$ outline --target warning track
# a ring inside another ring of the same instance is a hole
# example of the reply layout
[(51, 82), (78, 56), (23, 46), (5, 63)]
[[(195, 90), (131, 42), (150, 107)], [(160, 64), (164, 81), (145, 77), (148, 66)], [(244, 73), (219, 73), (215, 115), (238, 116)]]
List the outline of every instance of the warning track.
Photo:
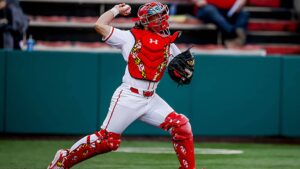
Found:
[[(115, 152), (130, 153), (136, 153), (155, 154), (173, 154), (175, 153), (173, 149), (172, 148), (162, 147), (121, 147)], [(237, 150), (221, 149), (203, 148), (195, 148), (195, 154), (215, 154), (226, 155), (237, 154), (241, 154), (244, 152), (241, 150)]]

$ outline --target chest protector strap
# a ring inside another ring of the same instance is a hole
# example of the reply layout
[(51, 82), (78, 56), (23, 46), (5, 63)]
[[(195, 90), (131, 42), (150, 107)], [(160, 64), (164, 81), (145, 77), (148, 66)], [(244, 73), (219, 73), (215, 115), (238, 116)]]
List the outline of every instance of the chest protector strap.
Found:
[(135, 38), (135, 43), (129, 55), (128, 64), (129, 71), (131, 76), (135, 78), (149, 81), (158, 82), (162, 77), (167, 65), (170, 54), (170, 44), (174, 42), (177, 38), (181, 32), (177, 32), (170, 36), (164, 37), (149, 31), (132, 28), (131, 32)]

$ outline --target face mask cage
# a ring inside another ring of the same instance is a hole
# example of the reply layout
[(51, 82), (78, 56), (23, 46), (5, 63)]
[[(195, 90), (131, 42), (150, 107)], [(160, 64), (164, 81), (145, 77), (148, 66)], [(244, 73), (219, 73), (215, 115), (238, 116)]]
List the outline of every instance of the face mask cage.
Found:
[(139, 20), (141, 24), (147, 27), (154, 32), (163, 35), (170, 35), (169, 24), (168, 20), (169, 18), (169, 10), (167, 6), (168, 5), (164, 5), (158, 2), (152, 2), (154, 3), (149, 3), (144, 5), (139, 8), (138, 15)]

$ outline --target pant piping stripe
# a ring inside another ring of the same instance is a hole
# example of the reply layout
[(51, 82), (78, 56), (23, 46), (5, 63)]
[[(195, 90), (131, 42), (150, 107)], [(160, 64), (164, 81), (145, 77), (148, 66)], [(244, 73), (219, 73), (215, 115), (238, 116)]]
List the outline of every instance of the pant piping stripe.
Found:
[(106, 126), (105, 130), (106, 130), (109, 124), (114, 112), (116, 106), (120, 98), (121, 94), (123, 90), (121, 90), (119, 94), (115, 104), (114, 105), (113, 109), (109, 118), (108, 123)]

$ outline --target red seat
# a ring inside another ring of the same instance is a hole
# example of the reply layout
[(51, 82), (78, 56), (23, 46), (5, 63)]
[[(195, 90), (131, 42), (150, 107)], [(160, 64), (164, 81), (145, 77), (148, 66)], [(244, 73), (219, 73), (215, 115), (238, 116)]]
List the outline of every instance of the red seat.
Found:
[(296, 32), (298, 27), (299, 27), (299, 23), (296, 21), (288, 21), (268, 20), (260, 20), (258, 21), (250, 21), (248, 25), (248, 30), (255, 31), (283, 31)]
[(252, 6), (267, 7), (280, 7), (280, 0), (249, 0), (248, 3), (248, 4)]
[(35, 16), (37, 17), (31, 17), (36, 19), (35, 20), (39, 21), (50, 22), (66, 22), (68, 21), (68, 17), (64, 16)]
[(50, 47), (61, 47), (72, 46), (72, 42), (68, 41), (57, 41), (53, 42), (49, 41), (37, 41), (37, 45), (40, 45)]
[(75, 41), (74, 46), (78, 47), (89, 48), (105, 48), (109, 47), (106, 43), (96, 42), (76, 42)]
[(87, 23), (95, 23), (97, 21), (98, 17), (71, 17), (70, 21), (72, 22)]
[(264, 46), (264, 47), (267, 52), (267, 54), (280, 54), (284, 55), (295, 54), (300, 54), (300, 45), (268, 45)]

